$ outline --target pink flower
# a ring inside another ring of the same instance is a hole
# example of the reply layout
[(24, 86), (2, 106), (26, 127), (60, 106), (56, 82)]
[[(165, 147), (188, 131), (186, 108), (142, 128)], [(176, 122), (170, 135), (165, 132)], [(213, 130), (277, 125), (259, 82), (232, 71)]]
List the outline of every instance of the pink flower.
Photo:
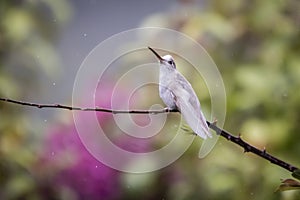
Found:
[[(63, 190), (67, 188), (79, 199), (87, 199), (91, 200), (96, 199), (114, 199), (120, 197), (122, 190), (121, 185), (119, 180), (121, 175), (119, 171), (113, 169), (105, 165), (92, 156), (83, 144), (76, 130), (74, 123), (71, 124), (57, 127), (49, 131), (43, 149), (43, 154), (40, 160), (43, 162), (44, 170), (43, 174), (47, 176), (51, 186), (55, 186), (56, 190)], [(145, 152), (149, 151), (149, 140), (134, 138), (120, 132), (120, 135), (116, 138), (112, 138), (114, 144), (125, 150), (133, 152)], [(97, 107), (111, 108), (111, 99), (112, 91), (111, 87), (102, 87), (96, 96)], [(115, 124), (111, 113), (96, 112), (99, 124), (110, 131), (119, 131)], [(94, 137), (101, 133), (93, 132), (91, 128), (91, 131), (87, 132), (88, 140), (95, 144)], [(84, 124), (89, 121), (88, 115), (83, 114), (78, 117)], [(123, 100), (122, 93), (118, 92), (118, 99)], [(109, 138), (110, 133), (107, 133)]]
[(62, 189), (62, 188), (66, 187), (72, 190), (79, 199), (112, 199), (118, 197), (120, 194), (120, 187), (119, 180), (120, 173), (117, 171), (108, 167), (97, 160), (89, 153), (81, 142), (74, 126), (62, 127), (50, 133), (45, 145), (45, 157), (44, 161), (48, 164), (55, 167), (55, 173), (51, 180), (51, 183)]

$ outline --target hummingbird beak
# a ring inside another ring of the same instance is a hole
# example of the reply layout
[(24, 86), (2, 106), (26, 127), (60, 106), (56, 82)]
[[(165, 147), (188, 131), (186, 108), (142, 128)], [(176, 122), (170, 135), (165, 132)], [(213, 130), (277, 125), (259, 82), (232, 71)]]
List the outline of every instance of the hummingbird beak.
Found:
[(150, 51), (152, 51), (159, 60), (161, 62), (164, 60), (159, 54), (150, 47), (148, 47)]

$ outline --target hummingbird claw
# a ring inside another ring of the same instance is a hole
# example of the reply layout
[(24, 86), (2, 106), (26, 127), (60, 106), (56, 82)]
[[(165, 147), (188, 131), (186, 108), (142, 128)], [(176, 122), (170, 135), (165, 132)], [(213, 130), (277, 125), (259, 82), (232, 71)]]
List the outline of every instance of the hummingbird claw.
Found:
[(181, 129), (182, 130), (186, 133), (193, 136), (198, 135), (193, 131), (192, 131), (190, 127), (186, 124), (184, 124), (180, 127)]
[(166, 106), (163, 110), (168, 113), (169, 113), (171, 109), (167, 107)]

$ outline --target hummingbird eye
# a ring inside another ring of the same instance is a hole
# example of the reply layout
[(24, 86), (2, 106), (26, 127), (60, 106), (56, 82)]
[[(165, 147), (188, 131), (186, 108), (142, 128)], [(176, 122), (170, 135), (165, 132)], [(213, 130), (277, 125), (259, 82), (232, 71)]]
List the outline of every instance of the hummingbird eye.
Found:
[(167, 62), (171, 65), (173, 64), (173, 61), (171, 60)]

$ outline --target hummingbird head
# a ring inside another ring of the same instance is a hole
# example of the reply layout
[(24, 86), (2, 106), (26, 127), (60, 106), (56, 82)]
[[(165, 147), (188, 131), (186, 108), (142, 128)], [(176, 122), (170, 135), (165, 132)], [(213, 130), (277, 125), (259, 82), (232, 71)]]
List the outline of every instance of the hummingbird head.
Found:
[(173, 57), (170, 55), (166, 55), (162, 57), (155, 51), (150, 47), (148, 47), (150, 51), (152, 51), (159, 60), (160, 63), (165, 65), (168, 66), (172, 67), (172, 68), (176, 69), (176, 67)]

